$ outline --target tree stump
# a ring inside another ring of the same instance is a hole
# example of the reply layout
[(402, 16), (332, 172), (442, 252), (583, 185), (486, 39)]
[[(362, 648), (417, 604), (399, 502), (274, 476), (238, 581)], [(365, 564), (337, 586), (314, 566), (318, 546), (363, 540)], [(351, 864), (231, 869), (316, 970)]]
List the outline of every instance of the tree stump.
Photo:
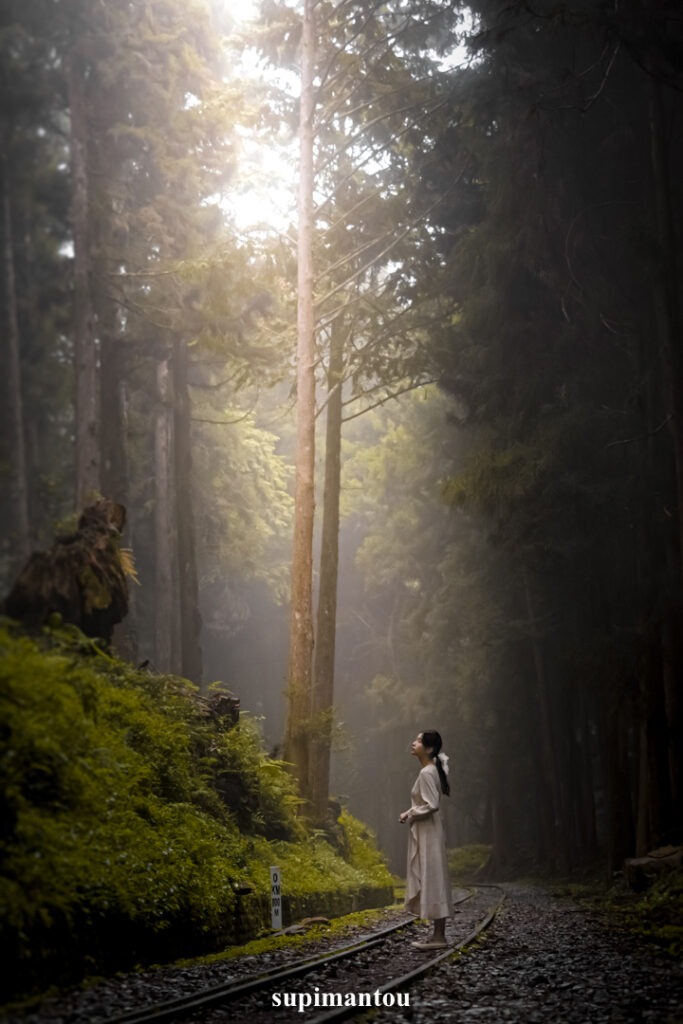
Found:
[(637, 891), (643, 891), (658, 878), (669, 872), (681, 869), (683, 858), (683, 847), (665, 846), (652, 851), (640, 858), (629, 858), (624, 861), (624, 869), (626, 878), (631, 888)]
[(52, 615), (58, 614), (63, 622), (76, 625), (88, 636), (110, 642), (114, 626), (122, 621), (128, 610), (128, 586), (120, 544), (120, 540), (126, 517), (125, 507), (106, 498), (83, 510), (75, 534), (57, 539), (49, 551), (35, 551), (26, 562), (2, 608), (4, 614), (34, 628), (44, 625)]

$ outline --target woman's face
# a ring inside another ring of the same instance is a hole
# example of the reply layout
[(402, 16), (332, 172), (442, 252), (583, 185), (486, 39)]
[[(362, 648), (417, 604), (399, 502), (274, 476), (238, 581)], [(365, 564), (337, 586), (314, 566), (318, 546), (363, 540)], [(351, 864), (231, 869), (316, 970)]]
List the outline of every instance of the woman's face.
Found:
[(411, 745), (411, 753), (413, 756), (420, 757), (420, 754), (424, 753), (428, 753), (422, 743), (422, 738), (423, 734), (419, 733)]

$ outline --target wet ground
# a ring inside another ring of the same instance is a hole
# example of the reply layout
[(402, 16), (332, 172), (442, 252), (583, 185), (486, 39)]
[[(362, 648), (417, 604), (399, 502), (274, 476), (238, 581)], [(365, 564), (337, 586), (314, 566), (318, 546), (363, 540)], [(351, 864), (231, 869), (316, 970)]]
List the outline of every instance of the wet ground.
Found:
[(481, 1022), (485, 1024), (659, 1024), (683, 1024), (683, 965), (612, 929), (608, 925), (566, 899), (558, 900), (541, 888), (510, 885), (504, 887), (507, 899), (496, 921), (481, 943), (411, 989), (410, 1009), (385, 1011), (375, 1020), (380, 1024), (407, 1022)]
[[(426, 979), (409, 988), (410, 1006), (376, 1011), (376, 1024), (438, 1024), (442, 1022), (506, 1024), (683, 1024), (683, 965), (624, 934), (570, 900), (557, 898), (540, 886), (503, 885), (507, 897), (497, 918), (483, 937), (465, 953), (445, 962)], [(314, 952), (310, 945), (206, 966), (160, 969), (108, 980), (84, 991), (57, 998), (28, 1015), (0, 1016), (1, 1021), (22, 1021), (29, 1024), (89, 1024), (148, 1002), (174, 997), (197, 988), (279, 966)], [(449, 939), (456, 942), (471, 932), (470, 919), (482, 917), (481, 889), (476, 899), (462, 905), (448, 928)], [(256, 1024), (261, 1018), (284, 1024), (291, 1013), (270, 1004), (252, 1008), (247, 1017)], [(405, 940), (406, 956), (398, 949), (391, 954), (395, 974), (412, 969), (416, 952), (408, 948), (412, 933)], [(373, 988), (373, 966), (368, 964), (358, 982), (359, 992)], [(353, 931), (367, 931), (400, 915), (388, 909), (383, 921)], [(295, 1016), (303, 1022), (320, 1012), (312, 1009)], [(491, 890), (489, 904), (498, 895)]]

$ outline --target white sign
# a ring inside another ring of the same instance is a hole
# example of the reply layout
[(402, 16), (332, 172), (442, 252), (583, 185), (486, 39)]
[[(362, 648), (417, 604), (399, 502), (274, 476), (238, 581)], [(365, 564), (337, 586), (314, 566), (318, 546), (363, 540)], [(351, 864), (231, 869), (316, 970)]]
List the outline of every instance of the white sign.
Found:
[(281, 879), (279, 867), (270, 866), (271, 890), (271, 921), (273, 929), (282, 929), (282, 906)]

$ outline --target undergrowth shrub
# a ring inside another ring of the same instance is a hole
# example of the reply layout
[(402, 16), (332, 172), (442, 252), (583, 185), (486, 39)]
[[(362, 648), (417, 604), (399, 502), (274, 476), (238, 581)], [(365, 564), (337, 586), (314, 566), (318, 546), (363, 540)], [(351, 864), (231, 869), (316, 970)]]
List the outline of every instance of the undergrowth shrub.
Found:
[(450, 877), (455, 881), (471, 881), (484, 869), (491, 855), (491, 846), (486, 844), (471, 844), (466, 846), (453, 848), (448, 851), (448, 861)]
[(385, 859), (377, 848), (375, 835), (367, 826), (353, 817), (347, 810), (343, 809), (340, 814), (337, 823), (342, 833), (344, 840), (342, 848), (345, 854), (345, 858), (352, 867), (361, 873), (364, 878), (370, 883), (376, 877), (378, 869), (385, 865)]
[(623, 902), (615, 898), (610, 905), (612, 919), (620, 928), (652, 943), (679, 961), (683, 958), (683, 870), (678, 869), (662, 876), (640, 897)]
[(7, 620), (0, 620), (0, 933), (5, 998), (55, 982), (75, 981), (87, 973), (198, 952), (235, 940), (245, 925), (239, 894), (250, 889), (256, 901), (249, 927), (257, 928), (267, 922), (270, 864), (280, 864), (289, 900), (317, 893), (352, 893), (391, 885), (382, 859), (351, 815), (339, 820), (351, 852), (347, 862), (319, 835), (311, 835), (297, 815), (298, 796), (286, 766), (263, 753), (257, 725), (247, 717), (230, 730), (210, 715), (188, 681), (140, 672), (106, 655), (76, 630), (46, 631), (36, 639), (23, 634)]

